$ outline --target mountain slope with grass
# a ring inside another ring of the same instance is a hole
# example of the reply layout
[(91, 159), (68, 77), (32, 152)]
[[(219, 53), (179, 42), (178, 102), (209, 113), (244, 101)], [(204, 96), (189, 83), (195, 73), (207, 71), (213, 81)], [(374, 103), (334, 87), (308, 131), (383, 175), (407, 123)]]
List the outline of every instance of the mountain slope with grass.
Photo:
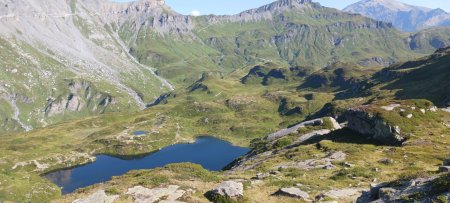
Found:
[(65, 120), (112, 111), (127, 111), (139, 110), (162, 93), (173, 89), (168, 82), (156, 75), (154, 69), (140, 64), (130, 55), (118, 36), (87, 6), (77, 1), (59, 0), (46, 6), (37, 1), (8, 1), (3, 4), (0, 10), (0, 46), (1, 52), (0, 95), (4, 110), (0, 117), (2, 125), (0, 132), (7, 132), (29, 130), (33, 128), (45, 126)]
[[(402, 90), (415, 85), (408, 84), (392, 89), (386, 89), (412, 74), (424, 66), (429, 73), (429, 80), (438, 79), (445, 73), (445, 61), (448, 55), (447, 49), (443, 49), (430, 56), (419, 60), (393, 66), (381, 71), (354, 72), (350, 70), (362, 68), (356, 65), (337, 63), (323, 70), (308, 74), (327, 78), (320, 87), (308, 86), (309, 77), (283, 65), (271, 63), (258, 65), (267, 73), (279, 70), (286, 75), (286, 79), (273, 78), (269, 73), (261, 78), (254, 76), (254, 67), (239, 69), (227, 75), (217, 72), (206, 73), (191, 85), (164, 96), (157, 105), (138, 113), (129, 114), (111, 113), (56, 125), (24, 133), (1, 137), (0, 162), (2, 182), (6, 187), (0, 187), (0, 200), (50, 202), (70, 202), (87, 198), (94, 194), (105, 192), (107, 197), (118, 195), (119, 200), (132, 201), (141, 197), (128, 192), (138, 185), (148, 189), (167, 188), (174, 184), (184, 191), (181, 201), (207, 201), (205, 194), (223, 181), (238, 181), (244, 185), (244, 200), (269, 199), (274, 202), (297, 202), (303, 200), (278, 194), (279, 189), (294, 187), (308, 193), (309, 197), (304, 200), (320, 199), (342, 201), (354, 201), (373, 185), (385, 182), (403, 182), (412, 179), (437, 176), (445, 181), (445, 173), (437, 174), (438, 165), (449, 156), (448, 152), (450, 113), (434, 107), (432, 102), (425, 100), (421, 96), (406, 98), (396, 97)], [(59, 189), (46, 179), (38, 176), (46, 172), (91, 162), (96, 154), (107, 154), (119, 156), (144, 154), (175, 143), (190, 142), (196, 137), (204, 134), (212, 135), (242, 146), (250, 146), (253, 151), (229, 166), (232, 170), (220, 172), (209, 172), (196, 165), (186, 164), (176, 164), (152, 170), (133, 171), (107, 182), (79, 190), (69, 195), (61, 196)], [(411, 64), (406, 74), (390, 74), (383, 81), (379, 80), (379, 74), (404, 70), (406, 64)], [(144, 130), (150, 133), (146, 136), (135, 137), (133, 131)], [(444, 193), (440, 188), (429, 198), (441, 198)], [(243, 78), (253, 74), (253, 82), (243, 83)], [(363, 122), (369, 122), (378, 128), (367, 127)], [(269, 83), (261, 83), (267, 75)], [(337, 117), (338, 124), (328, 116)], [(302, 122), (317, 118), (321, 121)], [(341, 94), (349, 90), (353, 90), (352, 94)], [(422, 198), (413, 195), (409, 198)], [(338, 72), (334, 78), (332, 72)], [(362, 88), (353, 88), (354, 84)]]
[[(182, 16), (171, 9), (161, 0), (143, 0), (130, 3), (114, 3), (104, 0), (58, 0), (53, 4), (43, 5), (37, 0), (7, 1), (7, 6), (0, 8), (0, 77), (0, 201), (27, 202), (150, 202), (178, 201), (189, 202), (247, 202), (263, 200), (274, 202), (336, 201), (341, 202), (381, 200), (404, 201), (443, 201), (449, 198), (448, 161), (450, 157), (449, 62), (450, 51), (445, 36), (449, 29), (429, 29), (410, 35), (395, 30), (390, 24), (324, 7), (307, 0), (282, 0), (232, 16)], [(47, 173), (95, 162), (97, 154), (126, 158), (140, 157), (177, 143), (188, 143), (203, 135), (209, 135), (226, 140), (236, 145), (251, 147), (251, 152), (229, 164), (223, 171), (212, 172), (190, 163), (171, 164), (157, 169), (131, 171), (108, 181), (81, 189), (63, 196), (61, 189), (42, 176)], [(135, 131), (145, 131), (145, 135), (135, 136)]]
[(363, 67), (384, 67), (396, 62), (418, 57), (450, 44), (445, 37), (450, 31), (445, 29), (432, 29), (409, 36), (396, 30), (389, 24), (322, 6), (307, 0), (282, 0), (232, 16), (184, 16), (174, 11), (161, 0), (142, 0), (129, 3), (114, 3), (107, 0), (58, 0), (52, 5), (43, 5), (36, 1), (8, 1), (0, 10), (0, 36), (2, 64), (1, 93), (2, 111), (1, 118), (1, 133), (21, 131), (42, 127), (72, 119), (114, 111), (131, 112), (140, 110), (155, 100), (159, 95), (172, 91), (175, 87), (184, 88), (195, 82), (206, 72), (219, 72), (226, 75), (243, 68), (254, 67), (260, 64), (274, 63), (297, 73), (317, 71), (333, 63), (343, 61)]

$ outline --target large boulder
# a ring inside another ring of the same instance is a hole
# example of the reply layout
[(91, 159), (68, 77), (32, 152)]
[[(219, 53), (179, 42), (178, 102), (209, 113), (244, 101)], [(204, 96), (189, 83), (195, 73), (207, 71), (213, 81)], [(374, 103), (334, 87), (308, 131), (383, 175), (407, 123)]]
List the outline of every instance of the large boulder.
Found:
[(389, 124), (384, 120), (376, 114), (366, 110), (366, 108), (362, 107), (354, 108), (348, 110), (345, 116), (348, 122), (348, 128), (359, 133), (370, 136), (374, 139), (388, 145), (399, 145), (406, 141), (406, 137), (401, 135), (401, 130), (399, 126), (393, 126)]
[(209, 199), (211, 201), (216, 203), (221, 202), (237, 201), (243, 198), (244, 194), (243, 184), (239, 182), (231, 181), (224, 181), (216, 187), (205, 194), (205, 197)]
[(106, 194), (104, 190), (100, 190), (83, 199), (77, 199), (72, 202), (73, 203), (113, 203), (119, 196), (120, 195), (115, 195), (109, 196)]
[(284, 196), (301, 199), (306, 200), (309, 198), (309, 194), (303, 191), (298, 188), (292, 187), (288, 188), (280, 188), (274, 195)]
[(168, 185), (170, 186), (157, 188), (150, 189), (140, 186), (136, 186), (132, 188), (129, 188), (127, 193), (125, 194), (131, 195), (133, 198), (135, 203), (149, 203), (158, 202), (162, 200), (171, 201), (171, 202), (175, 202), (184, 195), (186, 191), (180, 189), (179, 190), (180, 186), (174, 185)]

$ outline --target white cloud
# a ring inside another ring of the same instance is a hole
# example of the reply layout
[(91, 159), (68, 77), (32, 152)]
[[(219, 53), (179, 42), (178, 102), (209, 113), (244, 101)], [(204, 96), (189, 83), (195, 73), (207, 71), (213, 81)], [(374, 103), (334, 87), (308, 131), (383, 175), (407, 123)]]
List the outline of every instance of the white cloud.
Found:
[(199, 16), (202, 14), (197, 10), (193, 10), (190, 14), (190, 15), (195, 16)]

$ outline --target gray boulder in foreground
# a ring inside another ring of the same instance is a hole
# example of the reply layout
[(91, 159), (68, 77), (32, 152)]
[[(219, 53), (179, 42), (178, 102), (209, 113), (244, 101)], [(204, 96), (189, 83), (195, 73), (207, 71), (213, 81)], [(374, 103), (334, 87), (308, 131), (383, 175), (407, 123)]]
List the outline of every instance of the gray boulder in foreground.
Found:
[(231, 181), (224, 181), (219, 185), (212, 190), (208, 191), (205, 195), (206, 198), (213, 202), (222, 202), (222, 200), (226, 199), (237, 200), (243, 198), (244, 194), (243, 184), (239, 182)]

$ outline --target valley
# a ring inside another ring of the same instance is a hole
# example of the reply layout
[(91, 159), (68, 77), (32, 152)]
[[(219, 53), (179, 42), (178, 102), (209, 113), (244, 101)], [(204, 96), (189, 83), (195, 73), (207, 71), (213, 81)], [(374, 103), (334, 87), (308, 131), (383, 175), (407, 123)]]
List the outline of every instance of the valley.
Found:
[[(415, 202), (444, 202), (450, 198), (449, 184), (450, 132), (450, 29), (446, 27), (429, 28), (412, 33), (403, 33), (388, 23), (326, 7), (308, 0), (279, 0), (267, 5), (230, 16), (184, 16), (174, 11), (161, 0), (142, 0), (129, 3), (113, 3), (106, 0), (55, 0), (54, 4), (44, 6), (33, 0), (8, 1), (0, 11), (0, 120), (0, 202), (307, 202)], [(71, 181), (84, 183), (78, 186), (70, 185)], [(205, 163), (220, 163), (212, 167)], [(23, 12), (32, 9), (34, 14)]]

